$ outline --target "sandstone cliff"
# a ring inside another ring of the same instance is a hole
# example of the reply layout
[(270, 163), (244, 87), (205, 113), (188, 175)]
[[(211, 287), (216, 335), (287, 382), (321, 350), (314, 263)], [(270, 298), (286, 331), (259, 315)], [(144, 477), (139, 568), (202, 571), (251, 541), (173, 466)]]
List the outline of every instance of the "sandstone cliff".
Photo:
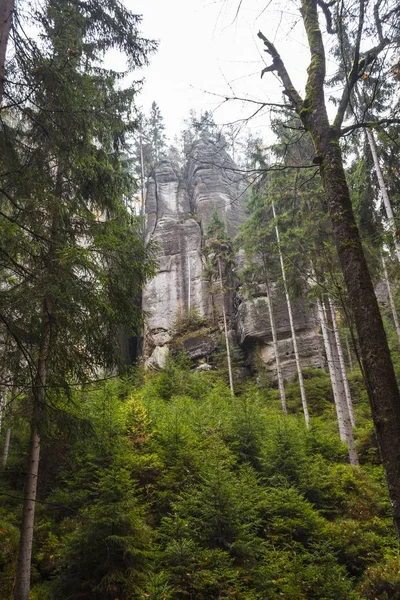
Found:
[[(215, 210), (224, 223), (229, 236), (234, 237), (245, 218), (246, 186), (235, 164), (226, 152), (210, 141), (201, 140), (194, 146), (183, 174), (171, 162), (163, 161), (157, 166), (148, 182), (146, 200), (146, 235), (157, 241), (159, 248), (159, 270), (155, 278), (147, 285), (143, 295), (143, 309), (148, 314), (144, 342), (144, 354), (148, 365), (158, 368), (164, 365), (170, 349), (181, 343), (192, 358), (208, 360), (217, 346), (220, 335), (222, 295), (209, 285), (204, 275), (204, 262), (202, 247), (207, 226)], [(256, 297), (245, 297), (233, 272), (230, 278), (230, 292), (225, 295), (225, 306), (228, 316), (231, 343), (234, 348), (242, 348), (241, 359), (251, 366), (256, 349), (269, 370), (274, 374), (274, 355), (271, 341), (272, 337), (267, 305), (268, 299), (262, 285)], [(298, 334), (302, 365), (307, 366), (322, 366), (322, 357), (314, 317), (307, 309), (304, 301), (294, 302), (296, 330)], [(295, 369), (287, 309), (283, 298), (276, 297), (274, 301), (279, 342), (279, 349), (285, 377), (291, 377)], [(186, 329), (185, 336), (181, 335), (182, 323)]]

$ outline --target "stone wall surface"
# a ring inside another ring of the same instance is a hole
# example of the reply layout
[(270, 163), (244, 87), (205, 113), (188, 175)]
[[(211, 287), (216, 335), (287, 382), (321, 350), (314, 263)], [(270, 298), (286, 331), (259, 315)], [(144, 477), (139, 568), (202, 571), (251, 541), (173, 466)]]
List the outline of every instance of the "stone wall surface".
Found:
[[(143, 308), (147, 315), (144, 343), (144, 354), (148, 365), (153, 368), (162, 368), (175, 334), (178, 321), (194, 310), (215, 328), (222, 330), (222, 294), (204, 278), (202, 250), (202, 242), (214, 210), (225, 224), (228, 234), (234, 238), (245, 218), (246, 185), (240, 172), (228, 154), (211, 141), (201, 140), (193, 147), (183, 173), (173, 164), (164, 160), (156, 167), (148, 182), (146, 198), (146, 236), (158, 243), (159, 271), (143, 292)], [(274, 357), (271, 328), (268, 311), (268, 298), (261, 285), (258, 297), (242, 297), (240, 288), (232, 274), (231, 290), (225, 294), (225, 309), (228, 316), (228, 324), (234, 344), (240, 345), (250, 359), (257, 348), (260, 356), (274, 377)], [(294, 317), (302, 364), (306, 366), (322, 366), (321, 345), (313, 315), (306, 307), (304, 299), (293, 302)], [(286, 303), (282, 297), (275, 295), (272, 299), (279, 341), (279, 350), (285, 376), (290, 378), (295, 370), (295, 365)], [(199, 338), (195, 343), (188, 340), (184, 346), (191, 356), (197, 359), (208, 356), (215, 344)], [(243, 253), (239, 251), (238, 263), (243, 264)]]

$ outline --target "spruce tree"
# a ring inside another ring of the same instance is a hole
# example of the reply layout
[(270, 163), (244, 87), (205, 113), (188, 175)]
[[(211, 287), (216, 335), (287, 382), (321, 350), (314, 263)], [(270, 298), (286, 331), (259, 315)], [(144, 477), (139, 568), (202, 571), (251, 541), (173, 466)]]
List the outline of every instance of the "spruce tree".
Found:
[(58, 390), (104, 375), (117, 364), (119, 352), (116, 341), (117, 332), (121, 327), (130, 334), (139, 325), (140, 315), (136, 301), (137, 293), (152, 270), (152, 260), (143, 244), (138, 225), (124, 208), (123, 198), (130, 193), (131, 181), (122, 164), (125, 139), (135, 126), (130, 118), (136, 85), (124, 88), (119, 85), (122, 75), (99, 67), (98, 62), (107, 49), (120, 48), (135, 67), (143, 65), (154, 44), (140, 38), (138, 30), (139, 17), (130, 13), (113, 0), (102, 6), (50, 0), (35, 16), (44, 41), (36, 46), (33, 76), (30, 53), (18, 53), (14, 72), (33, 89), (30, 97), (3, 126), (2, 145), (6, 167), (10, 165), (3, 188), (2, 228), (6, 235), (1, 241), (2, 268), (7, 280), (1, 291), (2, 299), (1, 320), (23, 354), (26, 378), (24, 383), (30, 387), (26, 417), (30, 423), (31, 433), (14, 598), (18, 600), (29, 598), (31, 553), (41, 438)]

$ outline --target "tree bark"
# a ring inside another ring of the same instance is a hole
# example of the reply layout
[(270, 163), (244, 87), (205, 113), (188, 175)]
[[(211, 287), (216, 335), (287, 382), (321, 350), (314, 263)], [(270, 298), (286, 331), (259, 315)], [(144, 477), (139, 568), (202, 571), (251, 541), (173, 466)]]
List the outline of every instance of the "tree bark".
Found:
[(8, 426), (6, 430), (3, 448), (2, 459), (2, 466), (4, 470), (7, 465), (10, 445), (11, 435), (11, 426)]
[(0, 389), (0, 433), (2, 430), (4, 415), (6, 407), (6, 400), (5, 395), (2, 394)]
[(226, 313), (225, 306), (225, 295), (223, 286), (222, 269), (221, 265), (221, 261), (218, 257), (218, 264), (220, 284), (220, 288), (222, 296), (222, 309), (223, 315), (224, 333), (226, 346), (227, 358), (228, 371), (230, 391), (231, 391), (231, 396), (234, 397), (234, 391), (232, 371), (231, 360), (230, 348), (228, 334)]
[(325, 134), (316, 136), (316, 146), (323, 159), (320, 170), (337, 249), (359, 338), (360, 349), (375, 428), (383, 465), (385, 469), (395, 524), (400, 537), (400, 397), (383, 324), (377, 301), (352, 210), (349, 191), (346, 181), (340, 147), (337, 140), (331, 138), (330, 130), (327, 126)]
[(2, 457), (2, 465), (3, 469), (6, 467), (8, 459), (10, 445), (11, 435), (11, 422), (13, 413), (14, 403), (19, 394), (18, 393), (18, 388), (16, 384), (17, 373), (18, 373), (20, 366), (20, 353), (18, 350), (15, 364), (13, 376), (13, 384), (9, 401), (9, 408), (7, 416), (8, 424), (5, 435)]
[(277, 336), (275, 319), (273, 309), (271, 290), (271, 288), (268, 276), (266, 276), (266, 283), (268, 299), (268, 308), (272, 334), (275, 359), (277, 374), (278, 384), (283, 412), (286, 414), (287, 412), (287, 407), (285, 389), (281, 365), (279, 356), (278, 345), (278, 340)]
[(2, 103), (4, 89), (5, 69), (5, 62), (9, 35), (12, 22), (14, 7), (14, 0), (1, 0), (0, 5), (0, 107)]
[(355, 445), (354, 436), (347, 403), (341, 370), (338, 364), (338, 356), (335, 350), (336, 342), (333, 332), (329, 330), (329, 324), (327, 320), (326, 308), (318, 298), (317, 303), (318, 316), (320, 321), (327, 358), (329, 371), (331, 380), (338, 423), (340, 439), (348, 447), (349, 460), (350, 464), (357, 466), (359, 463)]
[(50, 344), (50, 324), (49, 319), (50, 309), (49, 302), (45, 299), (43, 305), (43, 316), (42, 331), (36, 373), (33, 389), (33, 405), (31, 421), (31, 432), (28, 459), (28, 469), (25, 482), (21, 531), (17, 559), (14, 592), (14, 600), (29, 600), (30, 592), (31, 558), (32, 551), (33, 535), (40, 453), (40, 438), (39, 429), (40, 415), (43, 409), (45, 398), (45, 388), (47, 376), (47, 362)]
[(384, 278), (387, 287), (389, 302), (391, 309), (393, 319), (399, 343), (400, 343), (400, 326), (396, 308), (392, 292), (390, 281), (388, 275), (385, 258), (381, 254), (381, 259), (382, 263)]
[(390, 200), (385, 183), (379, 161), (375, 140), (372, 132), (367, 127), (366, 132), (368, 141), (371, 151), (378, 180), (379, 185), (383, 200), (388, 221), (390, 230), (393, 238), (397, 259), (400, 263), (400, 245), (396, 234), (397, 230)]
[(348, 363), (350, 371), (353, 371), (353, 361), (351, 353), (350, 346), (347, 333), (346, 331), (345, 337), (346, 349), (347, 351)]
[[(288, 291), (285, 268), (281, 249), (279, 229), (276, 222), (275, 230), (279, 255), (283, 282), (288, 311), (291, 334), (299, 383), (301, 399), (306, 426), (308, 428), (310, 424), (310, 420), (306, 396), (299, 354), (292, 310), (290, 298)], [(274, 219), (276, 220), (275, 204), (272, 201), (272, 207)]]
[(335, 313), (335, 308), (331, 299), (329, 297), (328, 300), (330, 310), (334, 336), (335, 340), (339, 363), (340, 370), (342, 378), (345, 391), (345, 395), (352, 427), (356, 426), (355, 425), (355, 421), (354, 410), (345, 365), (341, 341)]
[(14, 589), (14, 600), (29, 600), (30, 592), (31, 557), (32, 549), (34, 520), (37, 488), (37, 482), (40, 454), (40, 438), (35, 417), (34, 415), (31, 425), (31, 433), (28, 462), (28, 472), (25, 482), (22, 525), (18, 554), (16, 570), (16, 577)]
[(337, 342), (334, 332), (334, 328), (332, 316), (330, 311), (329, 300), (326, 300), (322, 305), (327, 329), (328, 341), (331, 349), (332, 361), (334, 371), (337, 384), (338, 398), (338, 415), (342, 420), (342, 440), (346, 443), (348, 450), (350, 464), (354, 466), (359, 465), (354, 436), (352, 423), (346, 393), (346, 388), (340, 363)]
[(188, 313), (190, 313), (191, 309), (191, 267), (190, 254), (190, 250), (187, 251), (187, 256), (188, 276), (188, 292), (187, 301), (188, 309)]

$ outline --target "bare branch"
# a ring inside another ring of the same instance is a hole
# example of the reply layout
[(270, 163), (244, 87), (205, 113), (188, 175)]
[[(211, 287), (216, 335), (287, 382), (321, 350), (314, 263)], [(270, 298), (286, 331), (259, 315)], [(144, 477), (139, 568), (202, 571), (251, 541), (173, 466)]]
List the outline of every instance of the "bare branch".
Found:
[(340, 129), (349, 103), (352, 90), (364, 73), (366, 68), (377, 59), (378, 55), (392, 42), (387, 38), (383, 38), (379, 44), (368, 51), (363, 53), (361, 59), (356, 61), (357, 56), (358, 58), (357, 47), (355, 53), (355, 58), (349, 77), (347, 85), (344, 89), (335, 120), (333, 125), (338, 129)]
[(382, 0), (377, 0), (374, 6), (373, 13), (374, 11), (374, 18), (377, 32), (380, 43), (381, 42), (383, 41), (382, 22), (379, 13), (380, 6), (382, 2)]
[(335, 34), (336, 30), (333, 29), (332, 20), (332, 15), (330, 9), (336, 2), (336, 0), (332, 0), (329, 2), (324, 2), (324, 0), (317, 0), (317, 2), (320, 7), (324, 13), (326, 21), (327, 31), (330, 34)]
[[(207, 94), (223, 99), (224, 102), (236, 101), (240, 101), (259, 105), (263, 107), (281, 108), (283, 109), (292, 110), (291, 105), (287, 104), (279, 103), (275, 103), (260, 101), (254, 99), (236, 96), (235, 95), (231, 96), (227, 96), (223, 94), (220, 94), (199, 88), (193, 88), (201, 91)], [(223, 103), (222, 101), (221, 107)]]
[(266, 47), (266, 51), (271, 57), (273, 62), (271, 66), (264, 69), (261, 73), (261, 78), (265, 72), (272, 71), (276, 71), (283, 85), (285, 95), (288, 97), (296, 111), (300, 111), (303, 103), (303, 100), (295, 88), (292, 82), (284, 64), (280, 56), (273, 43), (266, 38), (260, 30), (257, 35), (264, 43)]
[(345, 136), (350, 133), (358, 129), (365, 128), (371, 128), (376, 127), (381, 125), (385, 125), (400, 124), (400, 118), (388, 118), (384, 119), (367, 122), (367, 121), (359, 123), (354, 124), (341, 129), (340, 134), (341, 136)]

